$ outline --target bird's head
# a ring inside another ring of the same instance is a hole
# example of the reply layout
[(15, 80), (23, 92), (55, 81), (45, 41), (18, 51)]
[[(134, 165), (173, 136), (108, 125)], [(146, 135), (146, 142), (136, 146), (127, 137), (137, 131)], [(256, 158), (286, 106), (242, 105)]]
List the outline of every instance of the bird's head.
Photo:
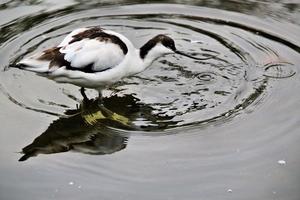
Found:
[(173, 39), (165, 35), (160, 34), (151, 39), (144, 45), (140, 48), (140, 56), (142, 59), (149, 58), (154, 60), (155, 59), (161, 56), (168, 54), (174, 53), (174, 51), (176, 51), (175, 43)]
[(149, 58), (150, 60), (154, 60), (164, 55), (169, 54), (175, 53), (178, 54), (191, 58), (195, 59), (199, 59), (184, 53), (176, 49), (174, 40), (166, 35), (160, 34), (151, 39), (144, 45), (140, 48), (140, 56), (142, 59)]

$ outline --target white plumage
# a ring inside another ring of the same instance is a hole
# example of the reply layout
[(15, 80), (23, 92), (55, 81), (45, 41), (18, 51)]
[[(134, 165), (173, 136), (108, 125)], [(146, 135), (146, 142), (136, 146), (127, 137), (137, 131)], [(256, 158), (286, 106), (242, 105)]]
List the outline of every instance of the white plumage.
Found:
[(65, 54), (65, 60), (71, 63), (71, 66), (75, 68), (82, 68), (87, 65), (94, 63), (92, 70), (97, 71), (102, 71), (109, 68), (116, 66), (121, 63), (125, 56), (120, 48), (116, 44), (110, 43), (100, 42), (95, 39), (89, 40), (91, 39), (85, 39), (78, 42), (73, 43), (62, 48), (60, 52)]

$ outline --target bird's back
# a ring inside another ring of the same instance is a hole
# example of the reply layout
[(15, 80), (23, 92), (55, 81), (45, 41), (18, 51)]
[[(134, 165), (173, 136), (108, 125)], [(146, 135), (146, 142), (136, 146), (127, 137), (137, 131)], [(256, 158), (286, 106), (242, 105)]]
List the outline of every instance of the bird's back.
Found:
[[(59, 68), (64, 67), (68, 70), (74, 70), (89, 73), (104, 71), (116, 67), (121, 63), (128, 52), (128, 40), (123, 36), (121, 40), (118, 34), (111, 31), (106, 31), (98, 27), (92, 27), (90, 28), (82, 28), (74, 30), (68, 35), (65, 38), (57, 47), (51, 48), (24, 59), (19, 62), (19, 66), (23, 69), (40, 73), (50, 73)], [(127, 45), (122, 39), (125, 38)]]

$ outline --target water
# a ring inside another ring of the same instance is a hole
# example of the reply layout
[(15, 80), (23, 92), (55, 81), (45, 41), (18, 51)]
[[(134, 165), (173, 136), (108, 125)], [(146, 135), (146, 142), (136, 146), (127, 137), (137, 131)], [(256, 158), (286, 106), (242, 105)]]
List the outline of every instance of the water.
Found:
[[(126, 1), (82, 1), (63, 0), (57, 1), (3, 1), (0, 6), (1, 42), (0, 103), (1, 139), (0, 196), (2, 200), (19, 199), (184, 199), (276, 199), (296, 200), (300, 199), (299, 150), (300, 92), (299, 64), (300, 4), (295, 1)], [(74, 28), (97, 25), (125, 34), (138, 48), (156, 34), (164, 33), (174, 38), (178, 49), (200, 57), (212, 57), (202, 62), (176, 55), (167, 56), (159, 59), (145, 72), (123, 80), (104, 91), (104, 107), (97, 104), (97, 91), (86, 90), (90, 100), (84, 103), (76, 86), (56, 83), (28, 72), (7, 68), (8, 64), (31, 54), (56, 45)]]

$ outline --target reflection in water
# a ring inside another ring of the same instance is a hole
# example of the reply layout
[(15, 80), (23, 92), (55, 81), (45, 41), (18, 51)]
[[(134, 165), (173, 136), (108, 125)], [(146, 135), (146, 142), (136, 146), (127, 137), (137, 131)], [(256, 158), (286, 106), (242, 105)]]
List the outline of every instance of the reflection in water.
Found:
[(104, 107), (103, 105), (98, 105), (98, 100), (87, 100), (82, 103), (78, 109), (74, 110), (67, 110), (66, 113), (70, 116), (67, 118), (60, 118), (52, 122), (45, 132), (44, 132), (39, 136), (28, 146), (24, 147), (22, 151), (24, 154), (18, 161), (24, 161), (31, 157), (41, 154), (48, 154), (72, 151), (96, 155), (110, 154), (121, 150), (126, 147), (127, 137), (106, 131), (103, 127), (105, 121), (117, 124), (125, 127), (130, 122), (127, 118), (112, 112)]
[[(10, 46), (4, 54), (3, 66), (7, 66), (8, 62), (15, 62), (36, 51), (40, 51), (60, 41), (68, 33), (76, 27), (81, 26), (100, 25), (131, 37), (137, 47), (151, 35), (162, 33), (169, 34), (176, 39), (176, 43), (187, 52), (194, 56), (206, 56), (214, 58), (206, 61), (197, 61), (176, 56), (164, 58), (157, 61), (154, 66), (141, 74), (125, 79), (108, 89), (108, 94), (117, 92), (122, 97), (114, 96), (104, 99), (104, 106), (98, 105), (97, 100), (89, 100), (84, 103), (76, 110), (68, 110), (63, 113), (69, 103), (61, 103), (66, 100), (58, 96), (48, 99), (49, 93), (40, 93), (37, 99), (33, 95), (21, 93), (36, 85), (35, 78), (27, 78), (32, 75), (15, 73), (9, 70), (1, 77), (0, 90), (12, 103), (32, 111), (45, 113), (59, 117), (49, 128), (30, 145), (24, 149), (25, 156), (21, 160), (40, 153), (51, 153), (71, 150), (101, 154), (122, 149), (115, 143), (116, 138), (126, 136), (114, 133), (106, 127), (111, 127), (123, 130), (134, 130), (166, 133), (178, 128), (211, 126), (217, 123), (221, 124), (244, 112), (252, 112), (272, 86), (273, 79), (280, 78), (289, 78), (296, 75), (297, 69), (294, 59), (285, 54), (281, 47), (277, 49), (277, 43), (299, 53), (299, 47), (294, 42), (271, 30), (265, 30), (262, 26), (226, 17), (226, 13), (214, 16), (208, 11), (199, 15), (198, 9), (190, 7), (187, 11), (185, 7), (176, 6), (179, 12), (170, 10), (168, 5), (160, 5), (160, 9), (165, 9), (164, 15), (156, 12), (156, 5), (147, 5), (147, 12), (142, 14), (131, 10), (138, 10), (144, 6), (138, 5), (134, 8), (124, 7), (121, 12), (118, 8), (114, 13), (94, 11), (93, 9), (97, 2), (87, 5), (80, 4), (46, 12), (25, 16), (3, 27), (0, 32), (2, 36), (0, 43)], [(39, 88), (48, 88), (61, 89), (45, 81)], [(228, 11), (236, 6), (226, 3)], [(84, 15), (80, 14), (82, 10), (86, 11)], [(109, 149), (105, 144), (111, 143)], [(13, 76), (14, 83), (10, 84)]]
[[(18, 161), (24, 161), (31, 157), (41, 154), (49, 154), (72, 151), (95, 155), (112, 154), (125, 148), (128, 140), (128, 134), (113, 131), (108, 127), (112, 127), (124, 130), (151, 130), (153, 127), (158, 128), (169, 127), (167, 126), (175, 123), (173, 122), (167, 123), (164, 119), (172, 119), (151, 114), (153, 109), (149, 106), (145, 104), (141, 104), (137, 98), (135, 98), (131, 95), (126, 95), (122, 97), (116, 96), (103, 99), (103, 104), (99, 103), (99, 99), (84, 100), (81, 104), (78, 109), (66, 110), (65, 113), (68, 117), (61, 117), (50, 124), (46, 131), (39, 136), (30, 144), (22, 149), (23, 156)], [(140, 125), (143, 121), (147, 124), (149, 124), (149, 127)]]
[[(39, 136), (29, 145), (23, 148), (22, 151), (25, 154), (18, 161), (24, 161), (31, 157), (36, 156), (40, 154), (49, 154), (73, 151), (79, 152), (87, 154), (99, 155), (110, 154), (121, 150), (126, 147), (127, 137), (125, 137), (118, 135), (106, 133), (96, 130), (84, 129), (85, 125), (79, 120), (78, 122), (81, 124), (73, 124), (77, 120), (74, 118), (70, 118), (72, 119), (68, 121), (60, 120), (56, 121), (43, 133)], [(68, 129), (64, 128), (64, 125), (71, 125), (68, 123), (72, 123), (73, 127)]]
[[(246, 199), (299, 199), (299, 130), (299, 69), (299, 52), (300, 4), (285, 0), (270, 1), (237, 0), (231, 1), (218, 0), (210, 1), (176, 0), (101, 0), (61, 0), (57, 1), (43, 0), (4, 0), (0, 6), (2, 14), (0, 33), (0, 99), (1, 143), (0, 148), (1, 168), (0, 199), (63, 199), (67, 197), (75, 199), (137, 199), (141, 198), (163, 200), (167, 197), (175, 199)], [(198, 62), (177, 56), (169, 56), (156, 61), (153, 67), (135, 77), (128, 78), (105, 91), (104, 107), (99, 106), (94, 100), (83, 103), (77, 110), (71, 97), (79, 95), (77, 87), (56, 84), (24, 72), (4, 69), (9, 63), (58, 43), (74, 28), (99, 25), (126, 35), (138, 47), (153, 35), (164, 33), (174, 37), (178, 46), (191, 53), (203, 53), (219, 56), (204, 62)], [(36, 155), (72, 151), (98, 155), (116, 152), (114, 157), (65, 153), (62, 158), (56, 155), (40, 156), (46, 158), (55, 158), (55, 162), (42, 162), (40, 157), (28, 161), (31, 167), (21, 165), (14, 162), (19, 155), (11, 153), (20, 149), (19, 143), (29, 139), (30, 145), (24, 148), (24, 160)], [(149, 135), (181, 133), (177, 135), (159, 137), (144, 137), (140, 135), (145, 129)], [(44, 126), (41, 132), (33, 132), (29, 129), (20, 134), (20, 128), (36, 127), (35, 131), (41, 129), (36, 126)], [(83, 164), (68, 156), (79, 156), (88, 159)], [(163, 4), (177, 2), (185, 5)], [(49, 123), (49, 115), (56, 121)], [(277, 162), (285, 161), (287, 165), (281, 165)], [(117, 92), (118, 96), (107, 97)], [(38, 161), (33, 166), (30, 161)]]

